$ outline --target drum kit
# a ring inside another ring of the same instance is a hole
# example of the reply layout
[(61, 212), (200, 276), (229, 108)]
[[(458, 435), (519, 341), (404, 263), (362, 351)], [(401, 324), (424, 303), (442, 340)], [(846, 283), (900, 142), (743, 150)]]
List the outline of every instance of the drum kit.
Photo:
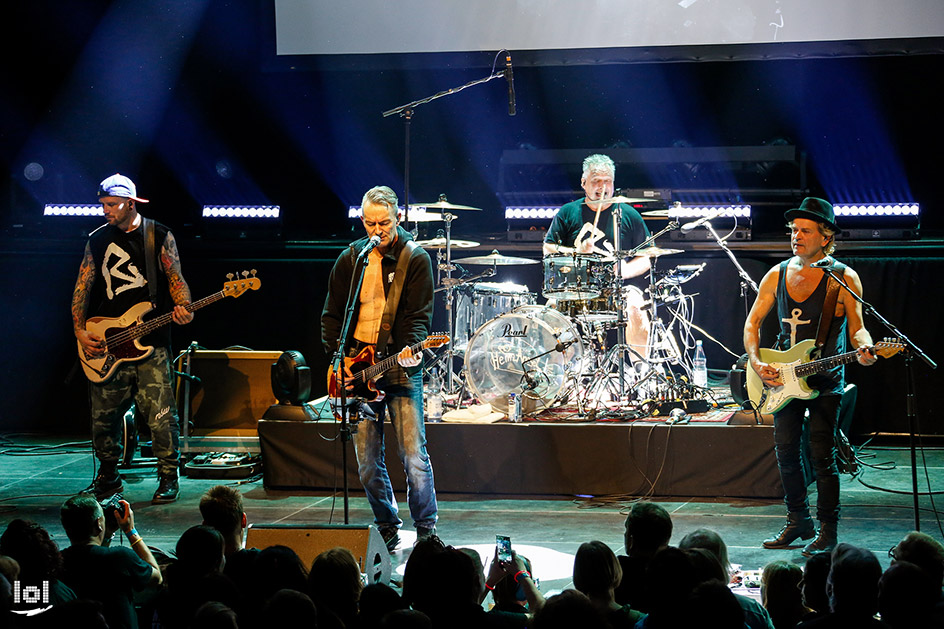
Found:
[[(435, 204), (417, 204), (417, 208), (439, 210), (447, 226), (443, 235), (416, 243), (437, 252), (437, 292), (444, 292), (452, 342), (427, 368), (427, 374), (438, 367), (445, 373), (444, 394), (459, 407), (469, 395), (501, 412), (508, 412), (510, 394), (521, 396), (523, 413), (532, 414), (555, 406), (576, 405), (579, 415), (612, 417), (645, 401), (690, 397), (692, 392), (679, 390), (687, 380), (674, 377), (673, 370), (688, 370), (672, 330), (676, 325), (685, 326), (693, 295), (686, 295), (681, 286), (702, 272), (705, 265), (680, 265), (666, 271), (655, 271), (658, 258), (683, 252), (654, 246), (602, 255), (570, 253), (545, 256), (543, 261), (501, 254), (497, 249), (486, 255), (452, 258), (453, 250), (479, 246), (479, 242), (451, 238), (452, 211), (475, 211), (479, 208), (454, 205), (442, 198)], [(496, 275), (498, 266), (531, 265), (543, 262), (543, 305), (529, 286), (508, 282), (481, 281)], [(624, 283), (620, 273), (621, 261), (637, 256), (650, 257), (649, 286), (644, 290)], [(486, 267), (481, 273), (453, 279), (457, 265)], [(674, 308), (669, 327), (658, 318), (658, 307), (665, 305)], [(644, 344), (628, 345), (627, 334), (639, 339), (641, 325)], [(456, 360), (463, 361), (462, 370), (455, 372)]]

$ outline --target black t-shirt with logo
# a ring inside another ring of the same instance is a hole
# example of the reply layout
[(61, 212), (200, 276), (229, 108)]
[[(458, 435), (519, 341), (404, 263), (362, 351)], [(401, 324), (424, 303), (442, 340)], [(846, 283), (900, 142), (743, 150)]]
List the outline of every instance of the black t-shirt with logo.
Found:
[[(114, 226), (105, 224), (90, 235), (89, 245), (96, 270), (87, 316), (119, 317), (136, 304), (150, 301), (145, 260), (144, 230), (142, 225), (130, 232), (126, 232)], [(166, 275), (160, 264), (160, 253), (164, 242), (170, 232), (167, 227), (154, 221), (155, 237), (154, 266), (157, 283), (157, 307), (143, 317), (147, 320), (169, 312), (173, 306)], [(170, 326), (163, 326), (140, 339), (141, 344), (170, 348)]]

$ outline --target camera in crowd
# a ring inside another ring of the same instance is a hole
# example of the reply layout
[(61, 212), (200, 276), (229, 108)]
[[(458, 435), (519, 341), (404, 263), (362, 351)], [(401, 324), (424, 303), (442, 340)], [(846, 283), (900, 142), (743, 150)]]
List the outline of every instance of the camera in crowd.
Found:
[(104, 515), (106, 526), (106, 530), (116, 530), (119, 528), (116, 515), (119, 513), (124, 514), (124, 506), (118, 501), (122, 500), (122, 495), (118, 493), (99, 501), (101, 507)]

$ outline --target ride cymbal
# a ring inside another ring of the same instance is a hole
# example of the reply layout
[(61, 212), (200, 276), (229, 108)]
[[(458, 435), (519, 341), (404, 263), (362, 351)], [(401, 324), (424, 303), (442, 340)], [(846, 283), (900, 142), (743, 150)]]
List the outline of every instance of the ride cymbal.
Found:
[(495, 249), (491, 254), (480, 256), (475, 256), (453, 260), (453, 262), (474, 265), (513, 265), (538, 264), (538, 261), (527, 258), (507, 256), (503, 256)]

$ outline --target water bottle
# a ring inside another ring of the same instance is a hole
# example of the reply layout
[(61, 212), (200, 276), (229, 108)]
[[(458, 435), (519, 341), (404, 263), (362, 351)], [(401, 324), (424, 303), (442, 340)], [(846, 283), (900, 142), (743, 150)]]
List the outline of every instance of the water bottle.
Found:
[(428, 422), (442, 422), (443, 404), (442, 390), (443, 384), (438, 368), (434, 368), (431, 373), (427, 386), (426, 395), (426, 413)]
[(701, 339), (696, 341), (695, 353), (693, 361), (693, 384), (699, 387), (707, 387), (707, 363)]

